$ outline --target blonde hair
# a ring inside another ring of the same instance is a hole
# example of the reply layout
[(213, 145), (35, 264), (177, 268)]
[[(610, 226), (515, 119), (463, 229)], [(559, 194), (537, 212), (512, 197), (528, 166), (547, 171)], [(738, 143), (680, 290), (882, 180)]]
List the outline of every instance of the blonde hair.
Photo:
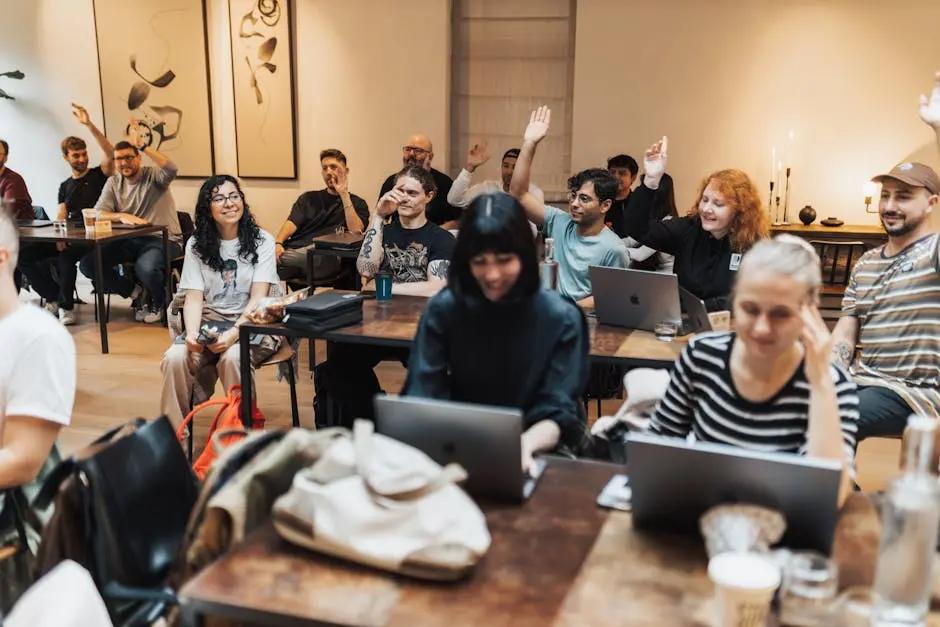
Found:
[(738, 272), (738, 279), (746, 273), (755, 270), (762, 270), (788, 277), (805, 286), (810, 300), (816, 302), (822, 281), (819, 257), (814, 247), (802, 238), (787, 234), (782, 234), (774, 238), (762, 240), (756, 243), (742, 258)]

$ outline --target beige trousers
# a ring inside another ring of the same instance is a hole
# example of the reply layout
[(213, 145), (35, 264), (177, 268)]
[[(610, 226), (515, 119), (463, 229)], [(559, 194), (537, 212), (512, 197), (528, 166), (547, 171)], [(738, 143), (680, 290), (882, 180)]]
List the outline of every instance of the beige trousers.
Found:
[(191, 353), (185, 344), (173, 344), (165, 353), (161, 362), (161, 370), (163, 377), (163, 388), (161, 398), (161, 411), (169, 417), (174, 427), (178, 427), (191, 408), (194, 384), (197, 372), (206, 365), (214, 365), (225, 392), (232, 386), (240, 383), (240, 365), (239, 344), (237, 343), (220, 355), (207, 350), (200, 353)]

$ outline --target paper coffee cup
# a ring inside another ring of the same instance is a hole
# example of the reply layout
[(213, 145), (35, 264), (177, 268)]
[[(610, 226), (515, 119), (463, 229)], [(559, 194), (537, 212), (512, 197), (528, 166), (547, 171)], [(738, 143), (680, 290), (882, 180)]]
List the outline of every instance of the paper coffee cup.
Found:
[(731, 552), (719, 554), (711, 559), (708, 566), (708, 575), (715, 585), (715, 597), (717, 624), (722, 627), (761, 627), (765, 624), (774, 594), (781, 581), (780, 569), (770, 557), (762, 554), (746, 552)]
[(83, 221), (86, 231), (94, 231), (96, 224), (97, 210), (93, 208), (87, 208), (82, 210)]

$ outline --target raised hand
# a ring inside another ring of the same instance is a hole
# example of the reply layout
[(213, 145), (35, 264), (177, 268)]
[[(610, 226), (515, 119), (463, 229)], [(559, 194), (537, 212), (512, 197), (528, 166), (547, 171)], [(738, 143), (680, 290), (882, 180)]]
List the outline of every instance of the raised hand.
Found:
[(131, 117), (127, 135), (126, 135), (124, 139), (139, 149), (144, 145), (144, 141), (141, 135), (141, 130), (139, 121)]
[(532, 112), (529, 123), (525, 130), (524, 137), (524, 141), (531, 141), (537, 144), (546, 136), (549, 129), (551, 113), (549, 107), (542, 105)]
[(668, 139), (664, 136), (654, 144), (644, 153), (644, 170), (647, 177), (657, 180), (662, 177), (665, 171), (667, 160), (667, 155)]
[(936, 72), (933, 88), (930, 97), (923, 95), (920, 96), (920, 104), (919, 111), (921, 119), (940, 133), (940, 72)]
[(487, 140), (484, 139), (481, 143), (475, 144), (471, 147), (467, 155), (466, 168), (471, 174), (477, 168), (484, 164), (489, 160), (490, 156), (487, 151), (488, 144)]
[(348, 176), (344, 169), (338, 168), (335, 174), (331, 178), (331, 183), (335, 192), (341, 195), (348, 192)]
[(830, 367), (832, 347), (832, 337), (816, 306), (812, 305), (804, 305), (801, 312), (801, 316), (803, 320), (803, 327), (801, 338), (805, 348), (805, 372), (807, 379), (811, 385), (816, 385), (827, 381), (830, 377)]
[(382, 217), (387, 217), (396, 211), (399, 205), (406, 200), (405, 195), (394, 189), (392, 189), (380, 198), (376, 208), (376, 214)]
[(86, 109), (82, 106), (76, 103), (71, 103), (73, 110), (72, 112), (74, 117), (83, 125), (88, 126), (91, 122), (90, 117)]

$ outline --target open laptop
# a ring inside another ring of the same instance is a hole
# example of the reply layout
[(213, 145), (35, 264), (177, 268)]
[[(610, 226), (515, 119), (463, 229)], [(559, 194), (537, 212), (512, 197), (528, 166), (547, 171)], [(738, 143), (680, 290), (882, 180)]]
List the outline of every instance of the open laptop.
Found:
[(688, 441), (632, 432), (626, 440), (633, 523), (638, 529), (667, 530), (698, 533), (699, 517), (712, 506), (729, 503), (744, 503), (764, 506), (778, 511), (785, 517), (787, 528), (781, 543), (788, 548), (817, 550), (829, 554), (837, 522), (841, 467), (838, 462), (782, 453), (766, 453), (718, 444)]
[(712, 330), (711, 324), (704, 301), (679, 285), (679, 298), (682, 315), (682, 335), (686, 335), (690, 333), (698, 333)]
[(530, 475), (523, 473), (521, 466), (522, 455), (521, 440), (523, 429), (523, 414), (517, 409), (407, 397), (376, 396), (375, 401), (376, 431), (419, 449), (440, 464), (457, 463), (467, 471), (468, 477), (464, 487), (471, 496), (493, 500), (519, 502), (528, 499), (544, 469), (545, 460), (536, 460), (537, 469)]
[(53, 221), (49, 220), (27, 219), (18, 219), (14, 221), (17, 228), (34, 228), (45, 227), (53, 225)]
[(656, 324), (664, 320), (681, 321), (681, 313), (678, 295), (678, 284), (675, 274), (596, 266), (590, 266), (589, 271), (596, 315), (599, 323), (649, 331), (654, 331)]

